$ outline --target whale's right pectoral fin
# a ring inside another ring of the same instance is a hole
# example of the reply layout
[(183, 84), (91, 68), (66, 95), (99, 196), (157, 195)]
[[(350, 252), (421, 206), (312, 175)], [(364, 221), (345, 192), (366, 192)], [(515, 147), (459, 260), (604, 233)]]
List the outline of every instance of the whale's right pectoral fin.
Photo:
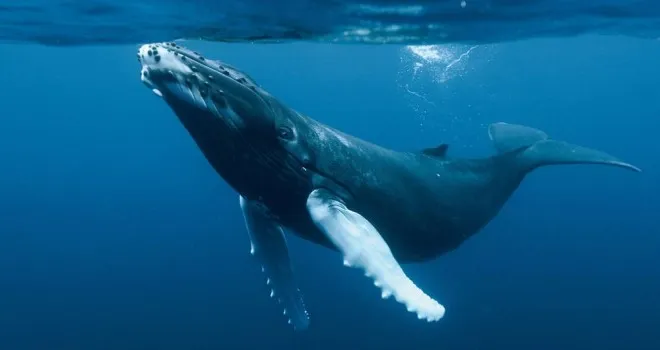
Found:
[(295, 330), (306, 330), (309, 325), (309, 317), (300, 291), (295, 280), (282, 227), (270, 214), (267, 208), (261, 203), (245, 199), (241, 195), (240, 202), (251, 243), (251, 254), (257, 257), (262, 265), (262, 270), (267, 276), (267, 283), (271, 289), (270, 296), (277, 299), (284, 308), (283, 312)]
[(345, 206), (341, 199), (328, 190), (322, 189), (316, 189), (308, 196), (307, 207), (312, 219), (318, 228), (324, 233), (343, 255), (345, 265), (363, 269), (366, 275), (374, 279), (374, 284), (382, 289), (382, 297), (386, 298), (393, 294), (397, 301), (405, 305), (408, 311), (416, 313), (419, 319), (425, 319), (429, 321), (436, 321), (444, 316), (445, 308), (426, 294), (413, 283), (406, 275), (395, 259), (390, 249), (373, 225), (360, 214), (350, 210)]

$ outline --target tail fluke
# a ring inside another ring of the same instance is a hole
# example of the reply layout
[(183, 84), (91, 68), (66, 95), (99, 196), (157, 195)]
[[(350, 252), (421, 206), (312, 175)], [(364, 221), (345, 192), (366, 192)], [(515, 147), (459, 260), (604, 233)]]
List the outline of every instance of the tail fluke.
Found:
[(604, 152), (551, 139), (542, 131), (530, 127), (499, 122), (489, 126), (489, 135), (498, 152), (503, 153), (518, 151), (517, 159), (521, 168), (525, 171), (530, 171), (540, 166), (558, 164), (602, 164), (620, 167), (634, 171), (641, 172), (639, 168), (624, 162)]

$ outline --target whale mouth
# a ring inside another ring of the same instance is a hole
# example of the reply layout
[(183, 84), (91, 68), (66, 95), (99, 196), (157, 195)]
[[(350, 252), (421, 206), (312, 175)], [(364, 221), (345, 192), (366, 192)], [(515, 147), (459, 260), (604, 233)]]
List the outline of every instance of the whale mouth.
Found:
[(142, 66), (141, 73), (141, 81), (157, 95), (164, 98), (168, 102), (185, 102), (201, 109), (210, 111), (219, 116), (225, 117), (240, 118), (242, 112), (249, 112), (259, 108), (269, 108), (268, 102), (262, 97), (265, 93), (250, 77), (227, 64), (218, 61), (206, 59), (198, 53), (183, 47), (173, 42), (143, 44), (137, 52), (138, 60)]

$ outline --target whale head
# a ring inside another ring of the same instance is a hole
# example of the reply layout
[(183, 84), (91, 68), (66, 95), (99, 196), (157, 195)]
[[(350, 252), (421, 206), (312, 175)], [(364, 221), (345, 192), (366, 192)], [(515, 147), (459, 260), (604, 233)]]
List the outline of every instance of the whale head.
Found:
[[(214, 168), (228, 181), (238, 188), (244, 185), (244, 191), (254, 188), (256, 182), (265, 183), (264, 177), (275, 172), (281, 177), (301, 179), (308, 176), (304, 165), (310, 158), (301, 135), (303, 116), (287, 107), (263, 89), (249, 76), (231, 65), (215, 60), (208, 59), (175, 43), (153, 43), (142, 45), (138, 51), (138, 60), (142, 66), (141, 81), (166, 102), (189, 132)], [(253, 182), (250, 187), (246, 182)]]
[(188, 115), (195, 114), (197, 118), (220, 118), (236, 127), (267, 123), (272, 119), (271, 97), (246, 74), (229, 65), (219, 61), (206, 59), (198, 53), (180, 46), (173, 42), (144, 44), (138, 49), (138, 60), (142, 64), (141, 79), (155, 94), (162, 97), (179, 115), (184, 114)]

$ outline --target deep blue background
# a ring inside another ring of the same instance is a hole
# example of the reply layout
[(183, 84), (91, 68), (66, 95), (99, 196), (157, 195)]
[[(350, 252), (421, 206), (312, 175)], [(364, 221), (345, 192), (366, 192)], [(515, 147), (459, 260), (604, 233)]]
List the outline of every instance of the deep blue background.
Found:
[(458, 250), (427, 264), (403, 266), (418, 284), (447, 307), (446, 317), (438, 323), (424, 324), (392, 300), (381, 301), (377, 290), (359, 271), (344, 268), (338, 255), (293, 237), (289, 239), (296, 270), (313, 321), (309, 332), (294, 334), (270, 297), (258, 264), (251, 257), (237, 197), (212, 170), (167, 106), (140, 83), (135, 46), (51, 48), (36, 46), (1, 46), (0, 199), (0, 349), (14, 350), (165, 349), (485, 349), (660, 349), (660, 230), (656, 219), (660, 204), (660, 147), (657, 140), (660, 110), (660, 47), (657, 41), (586, 37), (575, 39), (526, 41), (476, 49), (470, 57), (466, 73), (441, 85), (424, 76), (416, 80), (433, 104), (422, 125), (401, 85), (402, 73), (402, 47), (301, 44), (267, 45), (190, 43), (191, 48), (241, 67), (287, 104), (324, 122), (364, 138), (397, 149), (418, 149), (450, 141), (452, 154), (470, 156), (491, 154), (485, 125), (499, 120), (542, 128), (553, 137), (610, 152), (644, 169), (641, 174), (600, 166), (562, 166), (543, 168), (530, 175), (495, 220)]

